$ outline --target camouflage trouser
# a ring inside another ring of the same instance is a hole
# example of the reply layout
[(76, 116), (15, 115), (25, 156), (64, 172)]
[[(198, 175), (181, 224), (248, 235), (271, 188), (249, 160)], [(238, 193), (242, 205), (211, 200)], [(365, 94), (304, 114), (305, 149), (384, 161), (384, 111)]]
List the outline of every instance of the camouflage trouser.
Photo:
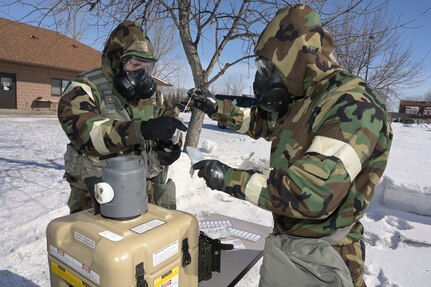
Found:
[(70, 186), (71, 192), (67, 204), (70, 210), (70, 214), (85, 210), (93, 207), (92, 201), (85, 184), (82, 179), (75, 178), (70, 176), (66, 172), (65, 178), (68, 182)]
[[(169, 178), (166, 182), (167, 174), (167, 169), (152, 179), (147, 180), (147, 191), (149, 203), (155, 204), (162, 207), (174, 210), (176, 209), (176, 191), (174, 182)], [(83, 179), (70, 176), (66, 172), (65, 177), (71, 188), (71, 192), (67, 204), (70, 209), (71, 214), (87, 209), (92, 208), (93, 204)]]
[(175, 210), (176, 208), (176, 190), (175, 183), (171, 179), (167, 179), (168, 168), (167, 168), (154, 178), (147, 180), (147, 191), (149, 203), (151, 203), (168, 209)]
[(361, 241), (353, 242), (352, 244), (340, 246), (336, 245), (331, 246), (339, 253), (346, 264), (349, 270), (353, 283), (355, 287), (366, 287), (366, 285), (363, 277), (364, 273), (365, 250), (365, 246), (362, 240)]

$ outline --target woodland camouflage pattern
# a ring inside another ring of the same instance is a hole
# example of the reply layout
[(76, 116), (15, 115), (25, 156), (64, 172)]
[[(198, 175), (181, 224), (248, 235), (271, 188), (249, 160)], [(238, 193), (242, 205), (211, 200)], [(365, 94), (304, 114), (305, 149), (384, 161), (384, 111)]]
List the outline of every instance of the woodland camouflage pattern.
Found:
[[(100, 173), (101, 169), (106, 163), (105, 158), (121, 154), (136, 153), (136, 150), (149, 151), (154, 143), (143, 138), (140, 131), (141, 121), (161, 116), (178, 116), (178, 109), (169, 109), (162, 104), (161, 94), (158, 90), (153, 97), (143, 100), (141, 99), (129, 102), (117, 92), (113, 86), (113, 75), (118, 71), (122, 59), (126, 56), (133, 56), (144, 59), (155, 60), (153, 47), (149, 40), (139, 27), (130, 21), (124, 21), (111, 34), (105, 46), (102, 56), (102, 67), (82, 74), (73, 80), (59, 101), (58, 110), (58, 117), (63, 129), (70, 141), (70, 145), (80, 152), (73, 157), (66, 153), (65, 160), (65, 177), (71, 186), (72, 191), (68, 204), (72, 212), (88, 208), (92, 205), (85, 187), (82, 177), (91, 175), (92, 169), (96, 169)], [(108, 89), (112, 102), (116, 109), (110, 113), (106, 98), (96, 82), (101, 83)], [(72, 162), (74, 157), (80, 157), (84, 163)], [(88, 79), (91, 75), (93, 80)], [(159, 172), (164, 168), (160, 168)]]
[(232, 128), (256, 138), (262, 137), (272, 142), (270, 164), (270, 170), (252, 173), (230, 168), (225, 176), (225, 191), (236, 197), (246, 199), (274, 214), (274, 233), (305, 237), (321, 237), (330, 234), (339, 228), (354, 224), (351, 232), (333, 246), (341, 255), (349, 269), (355, 286), (365, 286), (363, 279), (365, 249), (361, 247), (363, 227), (359, 221), (371, 201), (375, 187), (382, 175), (387, 163), (392, 136), (383, 101), (366, 82), (360, 78), (347, 73), (338, 65), (334, 53), (334, 45), (331, 36), (323, 30), (318, 14), (305, 4), (280, 10), (261, 35), (254, 53), (273, 62), (284, 80), (290, 96), (295, 100), (285, 115), (273, 120), (272, 115), (256, 107), (249, 109), (236, 107), (226, 100), (218, 102), (218, 112), (211, 116)]

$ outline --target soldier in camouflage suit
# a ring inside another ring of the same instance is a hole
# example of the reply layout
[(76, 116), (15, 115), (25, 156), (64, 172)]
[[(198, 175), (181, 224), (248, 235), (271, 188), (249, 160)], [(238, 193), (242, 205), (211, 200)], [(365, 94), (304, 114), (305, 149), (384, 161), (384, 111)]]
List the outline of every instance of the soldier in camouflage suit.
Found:
[[(261, 34), (255, 49), (257, 69), (254, 85), (254, 93), (260, 102), (258, 107), (246, 108), (237, 107), (227, 100), (222, 101), (207, 97), (202, 90), (193, 90), (194, 106), (231, 128), (255, 138), (264, 138), (272, 142), (269, 170), (259, 171), (232, 168), (216, 160), (207, 160), (196, 163), (194, 167), (210, 188), (223, 191), (235, 197), (246, 200), (273, 213), (274, 225), (273, 236), (290, 236), (310, 239), (323, 238), (336, 252), (348, 268), (348, 283), (340, 286), (366, 286), (363, 278), (365, 250), (362, 240), (363, 227), (359, 220), (364, 214), (372, 198), (374, 190), (386, 166), (392, 138), (392, 134), (382, 99), (364, 80), (343, 70), (337, 62), (334, 53), (335, 48), (332, 38), (322, 27), (320, 19), (316, 12), (306, 5), (298, 5), (290, 8), (281, 9)], [(261, 286), (265, 286), (265, 262), (267, 254), (265, 253), (261, 273)], [(275, 286), (307, 286), (308, 282), (291, 284), (291, 277), (284, 284)], [(283, 268), (279, 268), (279, 274), (283, 274)]]
[(102, 56), (102, 67), (79, 75), (69, 84), (60, 100), (58, 107), (58, 117), (63, 129), (70, 140), (65, 155), (65, 177), (72, 189), (68, 203), (71, 213), (90, 208), (92, 204), (83, 178), (94, 176), (100, 177), (102, 168), (109, 158), (120, 155), (137, 154), (142, 155), (147, 172), (147, 190), (150, 202), (175, 210), (175, 186), (171, 179), (167, 180), (167, 167), (180, 156), (181, 143), (173, 143), (171, 139), (176, 129), (186, 130), (185, 126), (176, 118), (178, 110), (167, 109), (163, 104), (162, 96), (151, 76), (156, 60), (154, 56), (153, 46), (143, 31), (132, 21), (124, 21), (112, 32), (105, 46)]

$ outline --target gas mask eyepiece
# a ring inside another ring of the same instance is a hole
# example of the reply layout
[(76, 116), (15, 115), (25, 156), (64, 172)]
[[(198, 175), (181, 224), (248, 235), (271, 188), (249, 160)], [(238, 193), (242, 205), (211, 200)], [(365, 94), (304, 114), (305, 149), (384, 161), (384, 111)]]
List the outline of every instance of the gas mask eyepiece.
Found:
[(263, 79), (268, 79), (272, 74), (275, 68), (275, 65), (270, 61), (266, 59), (261, 57), (257, 57), (255, 60), (255, 63), (257, 71)]
[(151, 76), (154, 69), (155, 63), (154, 61), (146, 61), (142, 60), (132, 57), (131, 57), (124, 60), (118, 72), (114, 78), (114, 85), (117, 90), (121, 95), (127, 99), (131, 99), (135, 98), (141, 99), (145, 99), (149, 98), (153, 95), (157, 88), (157, 84), (153, 80)]
[(266, 59), (261, 57), (257, 57), (255, 61), (257, 70), (255, 76), (255, 80), (253, 84), (254, 93), (256, 97), (259, 101), (259, 107), (266, 111), (278, 113), (283, 114), (287, 111), (289, 104), (289, 97), (287, 89), (283, 83), (280, 75), (277, 69), (274, 64), (270, 61)]

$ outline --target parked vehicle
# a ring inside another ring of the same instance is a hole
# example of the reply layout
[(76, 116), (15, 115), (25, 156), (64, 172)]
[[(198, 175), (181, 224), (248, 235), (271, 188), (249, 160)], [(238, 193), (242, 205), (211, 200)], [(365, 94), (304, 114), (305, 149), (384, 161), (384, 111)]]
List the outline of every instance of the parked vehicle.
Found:
[(405, 119), (403, 122), (403, 126), (409, 127), (414, 126), (412, 125), (416, 122), (412, 119)]

